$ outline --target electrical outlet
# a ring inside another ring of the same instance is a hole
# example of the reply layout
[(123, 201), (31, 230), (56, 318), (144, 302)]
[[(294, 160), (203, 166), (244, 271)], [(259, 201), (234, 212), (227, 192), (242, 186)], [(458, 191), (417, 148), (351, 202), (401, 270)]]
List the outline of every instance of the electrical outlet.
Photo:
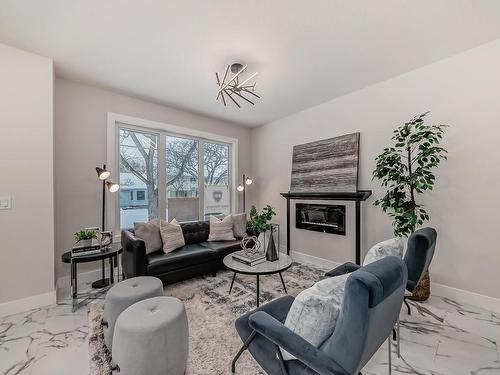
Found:
[(11, 208), (11, 197), (9, 196), (3, 196), (1, 197), (0, 198), (0, 210), (10, 210)]

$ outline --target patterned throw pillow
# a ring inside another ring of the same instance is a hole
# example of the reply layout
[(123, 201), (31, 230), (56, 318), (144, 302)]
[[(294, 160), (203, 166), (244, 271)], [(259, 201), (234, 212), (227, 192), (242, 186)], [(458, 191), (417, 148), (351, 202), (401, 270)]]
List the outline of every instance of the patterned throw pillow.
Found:
[[(333, 333), (340, 310), (342, 305), (346, 281), (349, 275), (347, 274), (324, 279), (298, 294), (293, 303), (287, 315), (284, 325), (297, 334), (316, 347), (318, 347)], [(282, 349), (282, 354), (284, 359), (289, 360), (296, 358)]]
[(234, 237), (239, 238), (243, 238), (246, 234), (247, 224), (246, 213), (239, 213), (241, 214), (237, 214), (233, 215), (233, 233)]
[(228, 216), (221, 220), (215, 217), (211, 216), (210, 219), (210, 231), (208, 241), (226, 241), (235, 240), (233, 233), (233, 219), (232, 215), (228, 215)]
[(393, 238), (388, 240), (383, 241), (373, 246), (367, 253), (365, 257), (363, 262), (363, 266), (365, 266), (376, 261), (388, 256), (396, 256), (402, 259), (403, 249), (403, 243), (401, 238)]
[(150, 222), (148, 223), (141, 223), (137, 222), (139, 223), (134, 223), (134, 228), (135, 236), (143, 240), (145, 244), (146, 254), (150, 254), (154, 252), (158, 251), (162, 249), (162, 241), (161, 237), (160, 232), (157, 226)]
[(163, 251), (167, 254), (185, 245), (185, 242), (181, 226), (175, 218), (169, 223), (164, 220), (156, 219), (152, 221), (159, 229), (161, 237), (163, 244)]

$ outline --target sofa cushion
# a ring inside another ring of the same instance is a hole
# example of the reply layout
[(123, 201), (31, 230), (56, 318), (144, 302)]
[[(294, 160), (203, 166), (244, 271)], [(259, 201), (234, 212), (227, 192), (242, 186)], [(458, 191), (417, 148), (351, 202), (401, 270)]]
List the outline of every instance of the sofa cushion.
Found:
[(198, 245), (214, 250), (217, 254), (218, 257), (226, 255), (236, 250), (241, 250), (241, 238), (230, 241), (208, 241), (202, 242)]
[(147, 271), (149, 275), (155, 275), (186, 267), (188, 266), (205, 262), (215, 258), (217, 253), (213, 250), (198, 244), (189, 244), (179, 249), (167, 254), (161, 252), (157, 252), (150, 255), (148, 257)]
[(160, 219), (155, 219), (151, 222), (155, 225), (159, 227), (160, 231), (161, 238), (163, 243), (163, 249), (164, 253), (169, 253), (184, 246), (185, 246), (185, 242), (183, 233), (182, 229), (180, 225), (175, 218), (170, 222)]
[(191, 244), (196, 244), (207, 240), (209, 236), (210, 227), (208, 221), (198, 221), (194, 222), (186, 222), (180, 224), (183, 232), (184, 238), (186, 245)]
[(221, 220), (216, 217), (212, 216), (210, 218), (210, 232), (209, 236), (208, 241), (231, 241), (235, 240), (233, 233), (233, 219), (231, 214)]
[(135, 236), (143, 240), (145, 244), (146, 254), (150, 254), (157, 251), (162, 249), (162, 241), (159, 228), (151, 222), (147, 223), (137, 222), (134, 225), (134, 230)]

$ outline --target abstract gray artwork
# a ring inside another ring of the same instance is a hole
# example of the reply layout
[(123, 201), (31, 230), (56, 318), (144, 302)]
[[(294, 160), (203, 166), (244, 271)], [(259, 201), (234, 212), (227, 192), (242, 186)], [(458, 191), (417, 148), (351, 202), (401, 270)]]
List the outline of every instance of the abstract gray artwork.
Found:
[(294, 146), (293, 151), (291, 181), (290, 192), (312, 192), (316, 193), (345, 192), (357, 192), (358, 167), (359, 145), (359, 133), (354, 133), (337, 137)]

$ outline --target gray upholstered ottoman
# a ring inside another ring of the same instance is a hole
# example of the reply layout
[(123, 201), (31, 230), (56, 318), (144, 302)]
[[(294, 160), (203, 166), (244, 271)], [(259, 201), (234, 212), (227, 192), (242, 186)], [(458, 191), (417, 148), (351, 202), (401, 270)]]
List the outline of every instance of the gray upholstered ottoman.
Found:
[(135, 303), (145, 299), (164, 295), (163, 290), (163, 286), (161, 280), (155, 277), (147, 276), (142, 276), (125, 280), (113, 286), (106, 294), (103, 318), (104, 323), (103, 327), (105, 343), (109, 350), (112, 351), (112, 342), (116, 320), (121, 313), (127, 308)]
[(121, 313), (117, 320), (113, 337), (112, 360), (119, 368), (120, 375), (181, 375), (185, 373), (188, 355), (188, 324), (184, 305), (179, 299), (171, 297), (156, 297), (138, 302)]

